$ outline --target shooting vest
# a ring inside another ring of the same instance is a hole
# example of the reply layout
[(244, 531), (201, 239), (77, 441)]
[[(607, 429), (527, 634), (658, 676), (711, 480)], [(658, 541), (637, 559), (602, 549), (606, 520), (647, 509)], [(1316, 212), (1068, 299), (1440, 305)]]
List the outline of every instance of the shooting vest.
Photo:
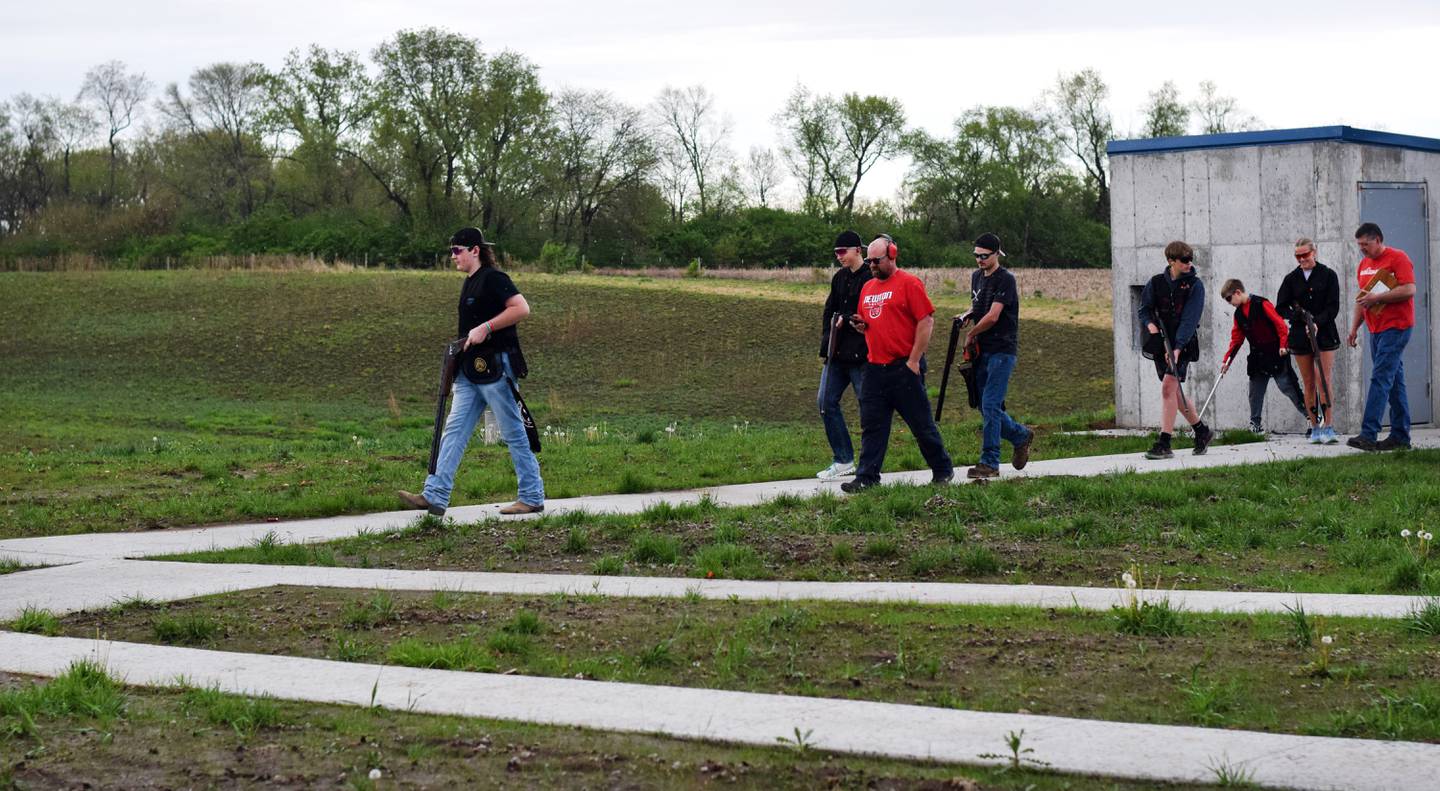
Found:
[[(1171, 339), (1176, 337), (1185, 306), (1190, 298), (1197, 279), (1193, 271), (1172, 282), (1166, 270), (1152, 277), (1149, 287), (1152, 295), (1152, 309), (1154, 317), (1162, 324)], [(1159, 334), (1148, 335), (1143, 348), (1144, 356), (1151, 359), (1163, 358), (1163, 340)], [(1184, 346), (1180, 359), (1184, 361), (1196, 361), (1199, 356), (1198, 331)]]
[(1280, 355), (1279, 335), (1265, 310), (1266, 299), (1257, 295), (1251, 295), (1248, 305), (1248, 313), (1237, 308), (1234, 315), (1235, 322), (1249, 342), (1250, 349), (1247, 355), (1247, 376), (1263, 375), (1276, 376), (1289, 366), (1289, 359)]

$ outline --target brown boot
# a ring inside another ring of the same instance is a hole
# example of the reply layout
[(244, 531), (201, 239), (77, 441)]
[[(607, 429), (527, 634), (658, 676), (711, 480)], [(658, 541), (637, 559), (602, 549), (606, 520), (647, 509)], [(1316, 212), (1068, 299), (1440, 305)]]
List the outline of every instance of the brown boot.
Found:
[(971, 479), (988, 479), (998, 477), (999, 472), (996, 468), (983, 464), (978, 464), (968, 469), (967, 473), (967, 477)]
[(1035, 439), (1035, 430), (1026, 428), (1029, 433), (1027, 439), (1022, 443), (1014, 447), (1012, 458), (1012, 464), (1015, 470), (1022, 470), (1028, 462), (1031, 447)]
[(401, 501), (411, 508), (418, 510), (425, 510), (430, 514), (436, 516), (443, 516), (446, 510), (445, 507), (431, 505), (423, 495), (411, 493), (407, 491), (401, 490), (396, 492)]
[(499, 513), (503, 515), (520, 515), (540, 513), (544, 511), (544, 505), (532, 505), (519, 501), (517, 501), (511, 505), (501, 508)]

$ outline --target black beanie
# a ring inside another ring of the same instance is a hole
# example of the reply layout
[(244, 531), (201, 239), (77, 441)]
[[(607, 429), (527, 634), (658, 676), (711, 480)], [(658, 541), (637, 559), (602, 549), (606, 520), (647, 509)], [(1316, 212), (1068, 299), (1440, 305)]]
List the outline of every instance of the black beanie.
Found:
[(1006, 255), (1001, 248), (1001, 243), (999, 238), (996, 234), (987, 232), (978, 237), (974, 243), (974, 247), (996, 252), (1003, 257)]
[(856, 232), (852, 230), (845, 230), (837, 236), (835, 243), (835, 248), (841, 248), (862, 247), (864, 244), (860, 235)]

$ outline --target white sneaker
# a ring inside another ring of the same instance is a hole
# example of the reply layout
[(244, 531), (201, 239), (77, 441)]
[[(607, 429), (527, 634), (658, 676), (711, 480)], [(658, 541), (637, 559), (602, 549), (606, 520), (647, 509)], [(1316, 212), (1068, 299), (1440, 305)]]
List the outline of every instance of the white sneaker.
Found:
[(832, 463), (829, 467), (817, 473), (816, 477), (823, 480), (834, 480), (842, 477), (854, 475), (855, 470), (855, 465), (852, 463)]

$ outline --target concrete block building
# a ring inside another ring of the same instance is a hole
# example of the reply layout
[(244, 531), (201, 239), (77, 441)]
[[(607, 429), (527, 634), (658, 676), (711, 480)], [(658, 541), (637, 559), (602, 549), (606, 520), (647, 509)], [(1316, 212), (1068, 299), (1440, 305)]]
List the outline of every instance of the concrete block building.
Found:
[[(1417, 282), (1416, 326), (1404, 359), (1412, 421), (1431, 423), (1439, 394), (1431, 383), (1440, 358), (1431, 312), (1438, 283), (1430, 275), (1431, 252), (1440, 242), (1440, 200), (1429, 201), (1430, 187), (1440, 187), (1440, 140), (1336, 126), (1110, 142), (1116, 422), (1123, 427), (1155, 427), (1159, 423), (1160, 385), (1151, 362), (1140, 355), (1141, 333), (1135, 317), (1142, 286), (1165, 266), (1163, 247), (1172, 240), (1184, 240), (1196, 248), (1196, 265), (1208, 295), (1199, 333), (1201, 356), (1191, 367), (1185, 392), (1200, 405), (1219, 375), (1219, 361), (1228, 345), (1233, 309), (1218, 296), (1225, 279), (1239, 277), (1250, 292), (1274, 300), (1283, 277), (1294, 268), (1293, 243), (1302, 236), (1315, 240), (1318, 260), (1338, 272), (1342, 291), (1341, 311), (1337, 323), (1342, 339), (1332, 383), (1339, 432), (1358, 432), (1369, 373), (1368, 332), (1362, 327), (1356, 350), (1343, 345), (1358, 290), (1356, 272), (1361, 256), (1352, 237), (1360, 222), (1378, 222), (1388, 245), (1405, 251), (1414, 262)], [(1220, 385), (1206, 420), (1218, 428), (1239, 428), (1249, 424), (1244, 350)], [(1273, 385), (1264, 407), (1267, 429), (1302, 433), (1306, 424)]]

